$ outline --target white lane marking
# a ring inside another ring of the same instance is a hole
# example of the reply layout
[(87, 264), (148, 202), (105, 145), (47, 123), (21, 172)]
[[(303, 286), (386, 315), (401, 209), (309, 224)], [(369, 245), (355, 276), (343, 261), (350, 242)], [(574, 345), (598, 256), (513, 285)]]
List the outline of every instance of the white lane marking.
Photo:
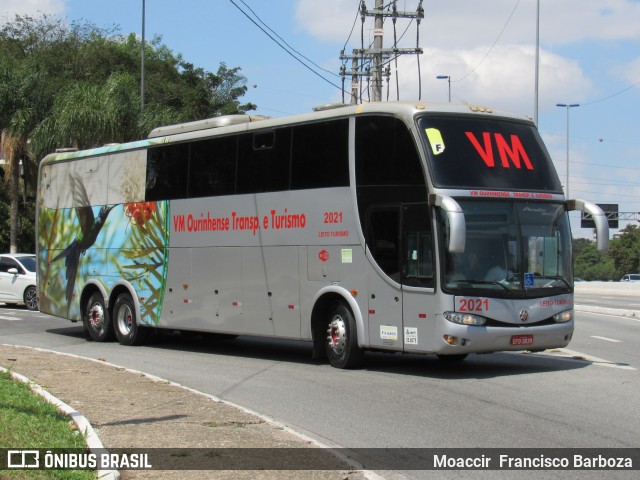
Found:
[(16, 321), (23, 320), (21, 319), (23, 318), (0, 315), (0, 320), (12, 321)]
[(591, 338), (598, 339), (610, 342), (619, 343), (623, 343), (623, 341), (622, 340), (618, 340), (606, 337), (598, 336), (591, 336)]
[(627, 364), (618, 363), (596, 357), (564, 348), (560, 348), (549, 352), (552, 356), (585, 361), (592, 363), (593, 365), (636, 371), (637, 369)]

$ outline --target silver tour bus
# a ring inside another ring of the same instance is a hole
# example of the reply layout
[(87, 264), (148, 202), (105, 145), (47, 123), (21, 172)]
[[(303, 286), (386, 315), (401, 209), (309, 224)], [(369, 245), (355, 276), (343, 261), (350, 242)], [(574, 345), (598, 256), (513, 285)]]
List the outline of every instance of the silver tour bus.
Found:
[(64, 151), (47, 156), (40, 165), (37, 218), (37, 246), (40, 311), (82, 323), (87, 337), (96, 341), (118, 340), (123, 345), (141, 344), (152, 329), (160, 329), (310, 340), (315, 357), (326, 357), (333, 366), (346, 369), (360, 364), (365, 350), (434, 354), (449, 360), (461, 360), (469, 353), (554, 349), (569, 344), (574, 327), (571, 233), (568, 212), (579, 209), (592, 214), (598, 229), (598, 248), (607, 249), (608, 229), (604, 214), (595, 204), (565, 198), (554, 166), (533, 123), (527, 118), (477, 107), (392, 102), (327, 107), (311, 113), (280, 119), (235, 115), (155, 129), (146, 140), (80, 151)]

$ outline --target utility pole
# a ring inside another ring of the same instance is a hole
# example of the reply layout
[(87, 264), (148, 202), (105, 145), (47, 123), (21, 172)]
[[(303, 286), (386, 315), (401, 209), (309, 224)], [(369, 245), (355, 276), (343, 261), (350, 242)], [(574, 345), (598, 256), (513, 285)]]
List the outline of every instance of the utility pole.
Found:
[[(403, 12), (397, 10), (397, 0), (393, 0), (391, 10), (384, 10), (384, 0), (375, 0), (375, 7), (372, 11), (367, 9), (365, 0), (362, 0), (360, 10), (363, 26), (366, 17), (374, 17), (374, 39), (372, 48), (365, 48), (363, 44), (360, 49), (354, 49), (351, 56), (342, 51), (340, 57), (343, 62), (352, 59), (352, 70), (347, 72), (346, 68), (341, 69), (340, 75), (350, 75), (352, 79), (351, 90), (352, 98), (350, 103), (358, 103), (362, 101), (361, 94), (362, 77), (372, 77), (372, 101), (378, 102), (382, 100), (383, 71), (385, 63), (391, 58), (406, 54), (423, 54), (422, 50), (418, 45), (414, 48), (397, 48), (397, 44), (392, 48), (384, 49), (384, 17), (392, 17), (394, 21), (398, 18), (405, 18), (416, 19), (418, 26), (425, 14), (420, 0), (416, 12)], [(390, 75), (390, 69), (386, 69), (383, 75)], [(366, 66), (371, 61), (372, 69)]]
[(372, 98), (374, 102), (380, 102), (382, 99), (382, 61), (383, 37), (384, 33), (383, 24), (383, 16), (382, 12), (384, 5), (384, 0), (376, 0), (375, 9), (372, 13), (374, 16), (374, 25), (373, 78), (373, 90)]
[(352, 69), (351, 98), (352, 98), (351, 103), (355, 104), (360, 97), (360, 85), (358, 73), (358, 58), (357, 53), (354, 49), (354, 54), (352, 60)]
[(344, 54), (344, 51), (341, 52), (340, 59), (343, 61), (351, 58), (352, 62), (351, 70), (347, 71), (345, 67), (341, 68), (340, 75), (343, 76), (351, 75), (351, 84), (350, 88), (351, 96), (351, 104), (356, 104), (361, 102), (361, 93), (362, 77), (371, 77), (371, 72), (367, 69), (362, 71), (359, 61), (363, 56), (360, 49), (354, 49), (351, 55)]

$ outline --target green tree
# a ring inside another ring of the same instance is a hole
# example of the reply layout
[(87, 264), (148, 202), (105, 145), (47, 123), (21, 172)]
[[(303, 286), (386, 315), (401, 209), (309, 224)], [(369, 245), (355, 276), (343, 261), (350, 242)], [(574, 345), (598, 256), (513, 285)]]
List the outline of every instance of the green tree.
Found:
[(640, 271), (640, 228), (634, 224), (629, 224), (624, 229), (620, 230), (621, 234), (618, 238), (611, 242), (609, 250), (609, 255), (613, 260), (616, 268), (618, 280), (623, 275), (627, 273), (636, 273)]
[(71, 84), (55, 98), (54, 104), (46, 118), (42, 120), (32, 132), (31, 139), (31, 148), (38, 159), (57, 148), (66, 147), (81, 149), (93, 147), (112, 142), (123, 142), (139, 137), (138, 121), (140, 116), (139, 107), (139, 97), (134, 79), (128, 74), (113, 73), (103, 85), (86, 82)]
[[(118, 33), (118, 28), (101, 29), (88, 22), (65, 23), (54, 17), (43, 15), (39, 17), (19, 16), (0, 27), (0, 130), (2, 134), (2, 147), (7, 164), (4, 176), (9, 188), (6, 196), (10, 203), (10, 250), (18, 249), (20, 161), (25, 169), (23, 205), (29, 208), (28, 192), (35, 192), (37, 162), (46, 154), (58, 148), (90, 148), (112, 142), (123, 142), (144, 138), (156, 126), (192, 121), (224, 114), (244, 113), (257, 107), (250, 103), (241, 104), (239, 98), (247, 92), (246, 80), (240, 73), (240, 67), (228, 68), (223, 62), (214, 74), (185, 61), (180, 54), (175, 54), (156, 37), (145, 46), (145, 108), (141, 113), (139, 96), (141, 43), (134, 34), (123, 36)], [(34, 211), (31, 203), (30, 221), (34, 222)], [(6, 228), (4, 216), (0, 220), (0, 228)], [(21, 230), (30, 231), (26, 224)]]
[[(24, 62), (18, 66), (9, 61), (3, 61), (0, 65), (0, 147), (6, 162), (4, 176), (4, 181), (8, 186), (8, 194), (10, 205), (10, 229), (9, 250), (14, 254), (18, 248), (20, 180), (21, 166), (26, 178), (35, 177), (34, 159), (28, 147), (28, 142), (31, 133), (38, 124), (48, 106), (45, 77), (41, 69), (36, 65), (30, 62)], [(26, 202), (26, 195), (27, 183), (25, 182), (25, 190), (24, 201)]]
[(574, 272), (575, 276), (587, 280), (601, 280), (606, 281), (618, 278), (616, 269), (613, 260), (608, 255), (598, 252), (595, 242), (585, 239), (574, 239)]

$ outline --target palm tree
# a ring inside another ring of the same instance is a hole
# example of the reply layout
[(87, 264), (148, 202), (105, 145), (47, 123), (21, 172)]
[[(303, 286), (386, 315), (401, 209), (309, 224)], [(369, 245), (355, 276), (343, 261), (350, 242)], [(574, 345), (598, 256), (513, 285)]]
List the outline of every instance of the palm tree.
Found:
[(44, 115), (48, 106), (44, 77), (37, 68), (30, 68), (32, 64), (25, 62), (18, 68), (8, 62), (1, 62), (0, 67), (0, 147), (6, 162), (4, 182), (9, 184), (10, 212), (10, 252), (15, 253), (17, 250), (20, 173), (20, 162), (25, 172), (29, 169), (33, 160), (29, 154), (28, 145), (29, 135)]

